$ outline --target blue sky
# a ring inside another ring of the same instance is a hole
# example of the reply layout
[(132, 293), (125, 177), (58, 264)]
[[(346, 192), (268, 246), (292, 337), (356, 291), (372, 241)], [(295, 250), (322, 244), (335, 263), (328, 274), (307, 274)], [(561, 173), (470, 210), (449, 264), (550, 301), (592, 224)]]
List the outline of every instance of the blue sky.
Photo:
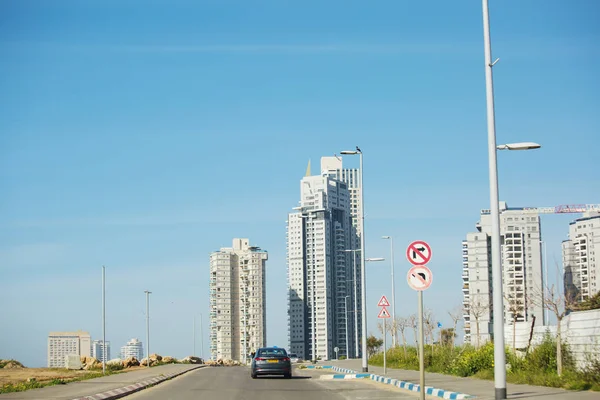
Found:
[[(416, 294), (406, 287), (404, 249), (411, 240), (424, 239), (432, 244), (434, 284), (425, 295), (425, 304), (445, 326), (451, 322), (446, 312), (461, 302), (461, 241), (478, 220), (480, 208), (489, 208), (484, 65), (481, 2), (323, 1), (60, 0), (56, 1), (0, 1), (0, 318), (0, 358), (16, 358), (33, 367), (46, 363), (46, 338), (49, 331), (83, 329), (101, 338), (101, 265), (107, 266), (107, 339), (113, 343), (113, 355), (132, 336), (145, 341), (144, 289), (151, 289), (152, 350), (182, 358), (192, 352), (192, 319), (202, 314), (208, 327), (208, 253), (230, 245), (233, 237), (246, 237), (269, 252), (267, 287), (268, 343), (286, 346), (286, 308), (285, 219), (299, 199), (299, 184), (310, 158), (317, 173), (319, 158), (359, 145), (364, 152), (367, 256), (388, 258), (390, 244), (379, 237), (390, 234), (396, 239), (397, 315), (409, 315), (416, 311)], [(600, 203), (599, 89), (600, 31), (596, 22), (600, 7), (597, 1), (509, 0), (491, 3), (493, 54), (501, 59), (495, 68), (497, 142), (536, 141), (544, 146), (536, 152), (499, 152), (500, 197), (511, 206), (552, 206), (568, 203)], [(368, 264), (369, 330), (375, 332), (377, 300), (389, 291), (389, 263)], [(560, 246), (575, 215), (544, 215), (541, 223), (549, 259), (560, 261)], [(357, 167), (358, 159), (345, 158), (345, 166)], [(208, 354), (208, 331), (204, 329), (204, 349)]]

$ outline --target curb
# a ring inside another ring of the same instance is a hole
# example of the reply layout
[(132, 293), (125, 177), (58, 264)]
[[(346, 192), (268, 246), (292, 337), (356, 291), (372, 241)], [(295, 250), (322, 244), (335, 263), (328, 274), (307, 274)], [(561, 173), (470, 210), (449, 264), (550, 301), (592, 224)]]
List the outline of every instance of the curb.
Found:
[(356, 373), (354, 374), (343, 374), (323, 375), (319, 378), (321, 379), (353, 379), (370, 378), (372, 374), (366, 373)]
[[(315, 369), (331, 369), (337, 372), (341, 372), (345, 374), (335, 374), (330, 378), (321, 378), (326, 379), (352, 379), (369, 377), (372, 380), (380, 383), (392, 385), (399, 388), (416, 392), (420, 392), (421, 388), (420, 385), (409, 382), (368, 373), (359, 373), (355, 371), (334, 366), (323, 366), (314, 368)], [(425, 386), (425, 394), (451, 400), (473, 399), (476, 397), (464, 393), (448, 391), (428, 386)]]
[(131, 385), (96, 394), (77, 398), (72, 400), (112, 400), (121, 398), (171, 379), (197, 369), (205, 367), (207, 365), (201, 365), (179, 372), (173, 373), (139, 382)]

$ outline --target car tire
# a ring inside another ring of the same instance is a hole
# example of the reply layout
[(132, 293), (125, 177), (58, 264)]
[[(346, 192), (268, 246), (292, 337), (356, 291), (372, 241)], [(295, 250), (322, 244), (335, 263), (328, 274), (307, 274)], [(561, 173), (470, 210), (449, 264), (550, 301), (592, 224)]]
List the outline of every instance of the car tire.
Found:
[(290, 379), (292, 378), (292, 374), (290, 372), (289, 374), (285, 374), (284, 377), (286, 379)]
[(253, 373), (251, 375), (252, 380), (253, 379), (257, 379), (257, 375)]

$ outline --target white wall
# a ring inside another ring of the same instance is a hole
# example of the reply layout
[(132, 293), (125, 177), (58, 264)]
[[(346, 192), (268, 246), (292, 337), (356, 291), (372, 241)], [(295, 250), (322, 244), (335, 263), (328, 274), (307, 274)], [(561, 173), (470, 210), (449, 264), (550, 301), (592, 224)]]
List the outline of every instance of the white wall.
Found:
[[(564, 318), (561, 324), (561, 334), (563, 341), (569, 345), (578, 367), (582, 368), (590, 357), (600, 360), (600, 310), (592, 310), (588, 311), (573, 312)], [(528, 322), (516, 323), (516, 335), (515, 348), (522, 349), (526, 348), (529, 338), (531, 326)], [(536, 323), (532, 340), (532, 346), (539, 344), (543, 339), (547, 331), (554, 337), (556, 337), (556, 326), (538, 326)], [(505, 342), (508, 347), (512, 348), (513, 344), (513, 325), (505, 325)]]

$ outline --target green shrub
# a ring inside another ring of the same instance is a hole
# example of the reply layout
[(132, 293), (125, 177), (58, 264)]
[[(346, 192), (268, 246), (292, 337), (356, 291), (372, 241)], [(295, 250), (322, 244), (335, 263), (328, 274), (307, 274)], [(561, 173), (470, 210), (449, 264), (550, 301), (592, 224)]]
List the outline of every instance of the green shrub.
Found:
[(106, 364), (106, 370), (111, 371), (111, 372), (123, 370), (124, 368), (123, 364), (119, 363), (112, 363), (110, 364)]

